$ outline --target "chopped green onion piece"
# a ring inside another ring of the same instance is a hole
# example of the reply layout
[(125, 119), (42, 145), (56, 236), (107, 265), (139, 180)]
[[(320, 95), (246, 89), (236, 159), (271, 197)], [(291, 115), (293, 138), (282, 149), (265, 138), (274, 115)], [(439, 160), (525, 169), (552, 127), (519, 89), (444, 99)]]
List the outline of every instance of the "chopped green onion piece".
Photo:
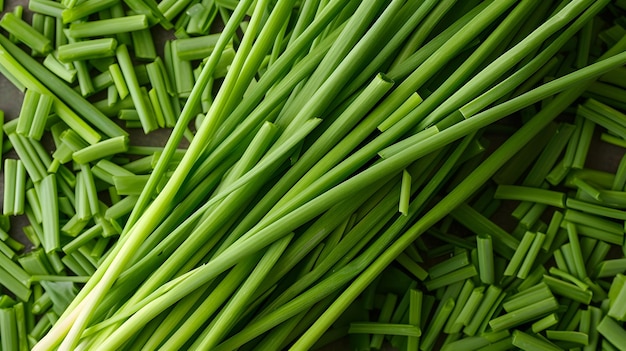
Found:
[(580, 135), (577, 143), (575, 153), (573, 158), (571, 167), (576, 169), (580, 169), (584, 168), (591, 141), (595, 127), (595, 123), (588, 119), (584, 119), (581, 129)]
[(38, 188), (38, 193), (42, 208), (43, 239), (42, 244), (47, 253), (56, 250), (60, 248), (59, 227), (58, 201), (57, 194), (57, 183), (55, 174), (50, 174), (43, 178)]
[(518, 330), (513, 331), (512, 345), (526, 351), (562, 351), (561, 348), (549, 342), (539, 338), (530, 335)]
[[(421, 330), (422, 324), (421, 318), (423, 301), (423, 294), (420, 290), (414, 289), (409, 289), (409, 324), (414, 326)], [(410, 336), (407, 342), (407, 346), (413, 349), (418, 349), (420, 339), (417, 337)], [(374, 335), (371, 342), (370, 346), (376, 347), (376, 346), (380, 347), (379, 343), (374, 344)], [(390, 318), (391, 314), (391, 308), (388, 313)], [(382, 343), (382, 336), (379, 336), (379, 339)], [(395, 305), (395, 300), (393, 301)]]
[(20, 18), (10, 11), (4, 14), (0, 20), (0, 27), (4, 28), (8, 32), (36, 52), (46, 55), (52, 50), (52, 45), (49, 39), (29, 25)]
[[(28, 301), (30, 296), (32, 292), (28, 287), (5, 269), (4, 266), (0, 266), (0, 277), (2, 280), (2, 284), (5, 288), (11, 292), (19, 299), (24, 302)], [(4, 257), (4, 255), (0, 255), (0, 257)]]
[(32, 123), (28, 132), (28, 136), (33, 139), (37, 140), (41, 140), (46, 126), (47, 121), (51, 111), (52, 105), (54, 101), (53, 97), (47, 94), (41, 94), (39, 98), (33, 118)]
[[(448, 334), (452, 334), (459, 333), (463, 327), (465, 322), (469, 322), (469, 316), (474, 311), (466, 312), (466, 317), (465, 317), (457, 323), (457, 320), (463, 309), (465, 308), (474, 289), (474, 284), (471, 279), (467, 279), (464, 283), (455, 303), (455, 306), (449, 317), (448, 321), (444, 327), (443, 331)], [(481, 294), (484, 289), (480, 289), (479, 291)], [(476, 303), (476, 308), (478, 307)]]
[(174, 78), (173, 79), (178, 97), (185, 98), (189, 96), (193, 86), (194, 81), (192, 69), (191, 62), (180, 59), (177, 54), (177, 49), (175, 45), (166, 45), (166, 51), (169, 46), (171, 51), (172, 61), (173, 74)]
[(149, 179), (147, 175), (133, 175), (131, 176), (113, 176), (114, 185), (119, 195), (140, 195), (142, 190)]
[(41, 94), (33, 89), (28, 89), (24, 95), (24, 98), (18, 119), (17, 125), (16, 132), (22, 135), (28, 135), (33, 122), (37, 107)]
[(3, 241), (0, 241), (0, 252), (6, 256), (12, 259), (16, 256), (16, 254), (14, 250), (8, 245)]
[(486, 324), (491, 317), (493, 310), (505, 296), (502, 292), (502, 289), (494, 285), (490, 285), (487, 290), (478, 308), (471, 318), (469, 322), (463, 330), (466, 335), (473, 336), (478, 332), (482, 332), (486, 326)]
[(13, 308), (0, 308), (0, 340), (3, 350), (19, 350), (18, 334), (17, 325), (18, 322), (16, 318), (15, 311)]
[(17, 134), (13, 133), (8, 135), (13, 146), (24, 165), (29, 176), (34, 182), (38, 182), (46, 175), (46, 168), (34, 149), (33, 146), (28, 139)]
[(182, 11), (188, 6), (191, 0), (164, 0), (159, 2), (158, 7), (165, 17), (167, 19), (171, 21)]
[(530, 288), (521, 291), (517, 294), (512, 296), (507, 300), (502, 305), (505, 311), (510, 312), (514, 311), (523, 307), (530, 305), (532, 302), (546, 299), (553, 296), (549, 288), (544, 282), (537, 284)]
[(22, 161), (18, 159), (16, 165), (17, 167), (15, 175), (14, 191), (15, 195), (14, 199), (13, 212), (14, 215), (19, 215), (24, 213), (24, 209), (26, 192), (26, 173), (24, 165)]
[(449, 273), (443, 275), (436, 278), (433, 278), (424, 282), (426, 288), (430, 291), (458, 282), (462, 281), (469, 278), (476, 276), (478, 273), (474, 265), (470, 264)]
[(590, 203), (572, 198), (568, 198), (566, 202), (568, 208), (604, 217), (612, 218), (620, 220), (626, 220), (626, 211), (619, 210), (595, 204)]
[(571, 182), (571, 183), (577, 187), (582, 191), (586, 193), (593, 198), (597, 200), (601, 200), (601, 193), (599, 189), (593, 185), (580, 178), (576, 177), (574, 177)]
[(113, 38), (102, 38), (100, 39), (94, 39), (66, 44), (58, 47), (58, 52), (57, 56), (60, 61), (65, 63), (72, 62), (76, 65), (76, 61), (81, 61), (105, 57), (111, 57), (115, 55), (115, 50), (117, 46), (117, 41)]
[[(77, 213), (73, 216), (65, 223), (61, 229), (62, 233), (70, 237), (76, 237), (85, 227), (87, 225), (90, 214), (81, 214), (79, 205), (83, 204), (77, 202), (77, 208), (76, 206)], [(79, 218), (82, 216), (87, 218)], [(77, 188), (77, 190), (77, 195), (79, 192)], [(79, 181), (82, 183), (82, 179)], [(80, 185), (82, 189), (82, 184)]]
[(88, 37), (92, 37), (109, 35), (130, 32), (149, 28), (148, 19), (146, 15), (132, 15), (118, 18), (113, 18), (102, 20), (90, 21), (79, 23), (72, 23), (69, 28), (69, 36), (76, 39)]
[(411, 325), (403, 324), (395, 324), (372, 322), (363, 322), (359, 323), (351, 323), (349, 328), (348, 333), (357, 334), (374, 334), (395, 335), (410, 336), (417, 337), (421, 336), (421, 331), (416, 327)]
[(600, 322), (597, 326), (597, 331), (612, 344), (616, 346), (619, 349), (626, 349), (626, 330), (622, 329), (624, 328), (614, 320), (608, 316), (604, 316)]
[(587, 333), (583, 333), (578, 331), (571, 331), (551, 330), (547, 330), (546, 333), (547, 338), (551, 340), (562, 341), (569, 342), (582, 345), (588, 345), (589, 337)]
[(545, 234), (537, 232), (535, 236), (533, 241), (517, 273), (517, 277), (523, 279), (527, 277), (542, 246), (545, 239)]
[(117, 47), (116, 53), (117, 59), (132, 99), (139, 115), (144, 132), (147, 133), (156, 129), (157, 127), (156, 121), (150, 112), (148, 102), (145, 98), (139, 86), (139, 83), (127, 48), (124, 44)]
[(153, 61), (157, 56), (156, 48), (155, 47), (153, 38), (150, 30), (148, 28), (130, 32), (132, 39), (134, 52), (137, 59), (144, 60), (148, 60)]
[(61, 16), (62, 14), (63, 23), (70, 23), (83, 18), (87, 17), (92, 14), (102, 11), (109, 8), (114, 5), (119, 3), (121, 0), (102, 0), (98, 1), (85, 1), (81, 2), (75, 6), (66, 8), (62, 11)]
[(561, 225), (563, 226), (564, 223), (572, 222), (576, 224), (576, 228), (582, 233), (581, 226), (591, 227), (611, 233), (616, 235), (623, 236), (624, 231), (623, 226), (619, 224), (612, 221), (601, 218), (600, 217), (584, 213), (568, 209), (566, 210), (563, 223)]
[[(152, 110), (154, 112), (156, 121), (157, 121), (157, 125), (161, 128), (165, 127), (165, 120), (162, 109), (161, 110), (161, 105), (155, 89), (153, 88), (147, 93), (147, 97), (151, 104)], [(145, 93), (145, 91), (141, 90)]]
[(173, 127), (176, 121), (176, 117), (168, 93), (168, 88), (167, 88), (169, 80), (163, 73), (162, 62), (159, 57), (154, 62), (147, 64), (146, 67), (151, 84), (156, 92), (156, 94), (165, 122), (165, 127)]
[[(4, 151), (4, 147), (9, 143), (5, 143), (4, 136), (5, 132), (4, 128), (5, 124), (5, 114), (3, 110), (0, 110), (0, 149), (1, 147), (0, 154), (0, 158)], [(1, 161), (0, 164), (1, 166)]]
[(115, 86), (113, 85), (112, 85), (107, 88), (107, 99), (109, 106), (114, 106), (119, 100), (119, 95)]
[(61, 4), (55, 1), (49, 0), (33, 0), (28, 2), (28, 7), (31, 11), (49, 16), (56, 17), (60, 17), (65, 7)]
[(109, 71), (118, 93), (120, 98), (123, 99), (129, 94), (129, 91), (125, 81), (121, 70), (119, 65), (116, 63), (109, 66)]
[(431, 350), (434, 346), (434, 345), (446, 322), (454, 307), (455, 302), (453, 298), (449, 298), (443, 302), (440, 310), (435, 314), (426, 331), (421, 341), (420, 350)]
[(524, 235), (513, 256), (509, 262), (504, 272), (504, 276), (513, 276), (517, 274), (520, 266), (521, 266), (528, 252), (535, 240), (536, 234), (529, 231), (527, 231)]
[(463, 326), (467, 326), (470, 322), (473, 316), (479, 307), (484, 294), (484, 287), (477, 287), (472, 290), (467, 300), (463, 306), (459, 306), (461, 309), (456, 317), (456, 318), (451, 326), (452, 330), (462, 330)]
[(91, 169), (88, 165), (84, 164), (80, 164), (80, 168), (82, 176), (83, 184), (87, 196), (87, 200), (90, 213), (94, 216), (100, 212), (99, 200), (95, 183)]
[(556, 314), (554, 313), (553, 313), (535, 322), (531, 325), (531, 329), (533, 333), (538, 333), (544, 330), (556, 325), (557, 324), (559, 320)]
[(67, 145), (69, 149), (73, 152), (80, 150), (88, 145), (73, 129), (67, 129), (61, 133), (60, 138), (63, 144)]
[(92, 78), (92, 82), (94, 86), (94, 90), (95, 92), (99, 92), (107, 88), (113, 84), (114, 84), (110, 71), (106, 70)]
[(622, 258), (620, 259), (616, 259), (601, 261), (595, 269), (595, 273), (594, 276), (598, 278), (602, 278), (615, 276), (619, 273), (623, 273), (626, 272), (626, 258)]
[(584, 290), (575, 285), (552, 277), (544, 274), (543, 278), (543, 282), (545, 282), (553, 293), (565, 297), (569, 298), (580, 303), (589, 304), (591, 300), (593, 293), (589, 290)]
[(403, 254), (398, 257), (397, 260), (400, 264), (410, 272), (418, 279), (422, 281), (428, 277), (428, 272), (421, 267), (407, 255)]
[(553, 296), (545, 299), (538, 301), (533, 304), (518, 309), (511, 313), (505, 314), (491, 320), (489, 324), (494, 331), (499, 331), (511, 328), (531, 321), (558, 309), (558, 302)]
[(489, 285), (495, 283), (494, 270), (494, 264), (493, 249), (491, 240), (491, 236), (482, 234), (476, 236), (477, 243), (478, 255), (479, 275), (482, 282)]
[(86, 230), (81, 234), (75, 238), (70, 242), (63, 246), (62, 250), (66, 253), (70, 253), (76, 250), (90, 241), (95, 238), (102, 235), (102, 226), (97, 224)]
[(8, 158), (4, 160), (4, 183), (3, 206), (3, 215), (15, 215), (15, 210), (14, 206), (15, 204), (16, 193), (17, 171), (17, 164), (18, 160)]
[(553, 267), (552, 266), (549, 270), (550, 274), (569, 281), (577, 286), (581, 289), (586, 290), (590, 287), (585, 283), (579, 279), (568, 273), (557, 268)]
[(90, 145), (74, 152), (72, 155), (73, 160), (80, 164), (84, 164), (119, 153), (125, 152), (128, 148), (128, 136), (120, 136), (101, 141), (95, 144)]
[(428, 275), (432, 278), (437, 278), (443, 275), (451, 272), (458, 269), (466, 266), (470, 263), (469, 256), (466, 251), (462, 251), (446, 260), (434, 265), (428, 269)]
[(30, 349), (27, 332), (29, 330), (33, 327), (34, 323), (34, 318), (31, 312), (27, 310), (24, 303), (21, 302), (14, 305), (13, 308), (15, 312), (18, 341), (19, 346), (18, 347), (18, 351), (26, 351)]
[(572, 255), (576, 271), (578, 275), (578, 278), (583, 279), (587, 276), (584, 260), (581, 249), (580, 244), (579, 236), (577, 230), (576, 225), (568, 221), (565, 225), (567, 230), (569, 242), (570, 243)]
[(401, 190), (400, 195), (399, 208), (399, 212), (406, 216), (408, 213), (409, 204), (411, 191), (411, 177), (410, 173), (404, 170), (402, 174)]
[(499, 185), (494, 196), (497, 199), (501, 199), (536, 202), (561, 208), (565, 208), (565, 199), (566, 197), (564, 193), (554, 191), (535, 188), (522, 186), (506, 185)]
[(626, 156), (623, 156), (621, 160), (620, 161), (614, 180), (611, 190), (618, 191), (623, 191), (626, 185)]
[(178, 39), (173, 41), (171, 45), (176, 46), (176, 54), (179, 59), (189, 61), (203, 59), (209, 57), (215, 46), (220, 35), (212, 34), (208, 35), (188, 38)]

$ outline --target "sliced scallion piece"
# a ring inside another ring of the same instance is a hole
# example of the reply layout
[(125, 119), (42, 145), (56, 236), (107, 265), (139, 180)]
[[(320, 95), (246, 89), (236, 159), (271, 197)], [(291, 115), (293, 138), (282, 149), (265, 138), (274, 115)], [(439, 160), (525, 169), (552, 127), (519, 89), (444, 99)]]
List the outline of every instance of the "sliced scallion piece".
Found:
[(132, 15), (119, 18), (114, 18), (102, 20), (82, 22), (83, 23), (72, 23), (69, 28), (69, 36), (76, 39), (88, 37), (111, 35), (121, 33), (125, 33), (148, 28), (148, 19), (146, 15)]

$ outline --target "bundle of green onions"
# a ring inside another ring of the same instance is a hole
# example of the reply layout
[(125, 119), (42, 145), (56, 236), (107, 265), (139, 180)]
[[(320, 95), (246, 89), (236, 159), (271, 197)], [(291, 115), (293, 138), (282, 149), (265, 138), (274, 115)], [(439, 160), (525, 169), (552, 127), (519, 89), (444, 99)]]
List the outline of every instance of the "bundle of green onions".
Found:
[[(20, 5), (0, 18), (0, 72), (25, 94), (18, 116), (3, 116), (4, 187), (0, 237), (0, 342), (3, 350), (306, 350), (349, 341), (351, 349), (464, 350), (626, 350), (626, 260), (623, 255), (626, 212), (626, 156), (607, 166), (593, 160), (600, 153), (623, 154), (626, 142), (626, 1), (592, 0), (465, 0), (160, 0), (30, 0), (27, 8), (33, 13), (30, 25)], [(159, 128), (172, 128), (165, 145), (147, 146), (135, 135), (157, 133)], [(29, 240), (25, 245), (9, 235), (9, 216), (26, 216), (29, 224), (17, 229)]]

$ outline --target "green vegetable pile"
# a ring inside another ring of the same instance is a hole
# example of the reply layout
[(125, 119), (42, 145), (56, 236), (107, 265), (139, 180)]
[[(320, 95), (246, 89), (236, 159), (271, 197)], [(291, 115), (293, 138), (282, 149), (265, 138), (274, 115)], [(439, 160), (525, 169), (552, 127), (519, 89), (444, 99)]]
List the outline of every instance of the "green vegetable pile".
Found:
[[(304, 350), (320, 348), (435, 350), (626, 350), (626, 157), (626, 0), (461, 0), (30, 0), (27, 8), (9, 7), (0, 20), (0, 73), (25, 94), (18, 116), (2, 115), (3, 215), (0, 219), (0, 343), (2, 350)], [(170, 130), (166, 145), (146, 144), (148, 139), (160, 129)], [(10, 228), (15, 216), (28, 219), (26, 225)]]

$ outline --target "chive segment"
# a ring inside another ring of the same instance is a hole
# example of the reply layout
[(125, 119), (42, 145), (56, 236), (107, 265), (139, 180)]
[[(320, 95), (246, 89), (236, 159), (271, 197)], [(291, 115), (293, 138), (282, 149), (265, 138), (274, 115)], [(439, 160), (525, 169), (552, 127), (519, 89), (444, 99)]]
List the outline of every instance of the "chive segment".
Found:
[(6, 12), (0, 20), (0, 27), (4, 28), (8, 32), (36, 52), (43, 54), (48, 54), (52, 49), (52, 45), (49, 39), (11, 12)]
[(69, 27), (68, 33), (70, 37), (77, 39), (82, 38), (98, 36), (103, 36), (130, 32), (148, 28), (148, 19), (146, 15), (133, 15), (123, 17), (77, 23), (72, 23)]

